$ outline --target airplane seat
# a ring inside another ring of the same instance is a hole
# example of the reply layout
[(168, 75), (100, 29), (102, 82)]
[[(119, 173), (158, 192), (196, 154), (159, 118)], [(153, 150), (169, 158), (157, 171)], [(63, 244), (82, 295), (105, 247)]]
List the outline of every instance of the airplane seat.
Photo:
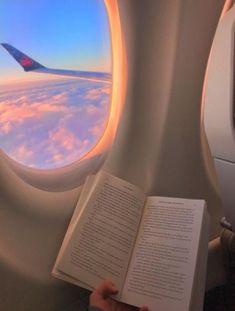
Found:
[(223, 212), (223, 216), (221, 219), (221, 224), (224, 229), (221, 234), (220, 245), (223, 255), (223, 263), (226, 268), (225, 271), (226, 277), (224, 281), (228, 283), (231, 279), (231, 274), (235, 273), (230, 267), (235, 258), (235, 211), (234, 207), (235, 203), (235, 194), (234, 190), (235, 178), (235, 135), (234, 128), (235, 124), (234, 103), (234, 38), (235, 12), (235, 8), (233, 1), (229, 1), (227, 6), (222, 15), (215, 34), (209, 59), (205, 81), (204, 98), (204, 121), (205, 133), (207, 137), (209, 146), (214, 163), (214, 169), (216, 173), (217, 185), (222, 200)]
[[(112, 148), (102, 168), (142, 187), (148, 195), (157, 195), (206, 199), (211, 220), (211, 229), (209, 250), (207, 290), (225, 281), (221, 245), (218, 237), (221, 229), (219, 221), (223, 214), (221, 203), (214, 177), (213, 166), (204, 133), (201, 133), (201, 97), (207, 60), (217, 24), (225, 1), (203, 0), (165, 0), (133, 1), (114, 0), (106, 2), (113, 6), (118, 5), (123, 36), (125, 41), (128, 77), (126, 85), (126, 97), (117, 133)], [(87, 296), (84, 291), (73, 286), (52, 278), (50, 273), (79, 195), (80, 188), (74, 184), (66, 189), (47, 188), (43, 186), (43, 177), (36, 185), (29, 182), (30, 177), (20, 176), (17, 170), (7, 163), (6, 158), (0, 154), (0, 273), (3, 285), (0, 292), (0, 311), (10, 310), (19, 311), (64, 311), (82, 310), (87, 301)], [(113, 97), (118, 96), (119, 92), (117, 88)], [(121, 80), (114, 84), (122, 84)]]
[(205, 130), (212, 155), (216, 171), (224, 209), (225, 219), (221, 223), (229, 229), (235, 230), (235, 212), (234, 208), (235, 196), (234, 192), (235, 176), (235, 133), (234, 129), (235, 125), (234, 100), (234, 34), (235, 12), (235, 6), (233, 6), (222, 18), (217, 28), (209, 60), (205, 85), (204, 122)]

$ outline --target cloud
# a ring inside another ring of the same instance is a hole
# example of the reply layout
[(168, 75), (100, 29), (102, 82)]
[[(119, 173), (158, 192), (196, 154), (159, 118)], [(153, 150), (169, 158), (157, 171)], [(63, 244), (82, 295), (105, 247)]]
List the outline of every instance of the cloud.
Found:
[(62, 126), (57, 128), (56, 128), (49, 132), (49, 136), (47, 142), (47, 146), (46, 148), (47, 152), (50, 156), (47, 160), (47, 164), (60, 165), (65, 165), (70, 163), (80, 158), (88, 149), (90, 144), (89, 139), (85, 139), (83, 140), (79, 139), (76, 135), (66, 128)]
[(23, 145), (19, 147), (14, 150), (11, 154), (11, 156), (15, 159), (23, 161), (22, 160), (26, 161), (24, 160), (28, 159), (27, 160), (31, 158), (33, 154), (33, 151), (29, 149), (24, 145)]
[(52, 101), (48, 102), (41, 103), (43, 102), (37, 102), (31, 105), (33, 110), (39, 112), (39, 113), (56, 112), (67, 112), (68, 110), (69, 109), (65, 106)]
[(104, 94), (110, 94), (111, 92), (111, 86), (104, 86), (102, 87), (101, 87), (93, 89), (88, 90), (85, 96), (86, 99), (92, 100), (96, 100), (102, 96)]
[(100, 126), (98, 125), (96, 126), (95, 126), (89, 129), (89, 131), (93, 136), (100, 137), (103, 133), (104, 129)]
[(52, 96), (52, 100), (58, 101), (59, 100), (60, 101), (68, 99), (67, 98), (67, 94), (68, 93), (65, 92)]
[(84, 110), (87, 114), (93, 115), (96, 114), (96, 115), (100, 113), (99, 107), (97, 107), (94, 105), (89, 105), (85, 107)]
[(0, 130), (4, 132), (4, 129), (8, 128), (8, 133), (10, 129), (11, 130), (15, 123), (20, 123), (24, 121), (26, 119), (32, 119), (32, 118), (36, 119), (39, 117), (38, 112), (33, 109), (32, 108), (25, 105), (17, 106), (16, 104), (8, 105), (3, 102), (1, 103), (0, 112)]
[(38, 101), (42, 96), (41, 92), (37, 93), (32, 96), (30, 91), (28, 95), (24, 95), (19, 97), (16, 96), (10, 100), (0, 101), (0, 131), (3, 133), (9, 133), (14, 127), (16, 125), (24, 122), (28, 119), (36, 121), (43, 121), (47, 113), (55, 112), (56, 113), (64, 113), (68, 111), (68, 107), (60, 101), (63, 99), (64, 101), (67, 95), (64, 93), (53, 96), (50, 96), (50, 93), (44, 94), (44, 101)]
[(1, 130), (2, 134), (7, 134), (11, 131), (12, 127), (11, 122), (6, 122), (1, 126)]
[(87, 144), (87, 140), (83, 141), (83, 142), (76, 137), (73, 133), (66, 128), (64, 127), (59, 127), (49, 132), (49, 139), (53, 145), (55, 144), (61, 148), (66, 149), (64, 150), (71, 151), (77, 149), (77, 150), (81, 148), (83, 146), (81, 145)]
[(78, 159), (94, 146), (102, 134), (107, 121), (111, 87), (108, 85), (89, 81), (73, 80), (56, 80), (53, 82), (39, 82), (20, 87), (10, 92), (8, 87), (5, 93), (2, 89), (0, 95), (0, 147), (7, 153), (15, 159), (23, 164), (41, 168), (52, 168), (66, 165)]

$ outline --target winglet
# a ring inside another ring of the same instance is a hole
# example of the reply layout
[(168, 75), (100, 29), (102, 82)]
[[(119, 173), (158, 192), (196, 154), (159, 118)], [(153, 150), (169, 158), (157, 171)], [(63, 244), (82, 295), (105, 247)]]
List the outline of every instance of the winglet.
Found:
[(31, 58), (15, 48), (9, 44), (5, 43), (1, 43), (1, 44), (9, 53), (23, 68), (25, 72), (31, 71), (42, 68), (46, 68), (45, 67)]

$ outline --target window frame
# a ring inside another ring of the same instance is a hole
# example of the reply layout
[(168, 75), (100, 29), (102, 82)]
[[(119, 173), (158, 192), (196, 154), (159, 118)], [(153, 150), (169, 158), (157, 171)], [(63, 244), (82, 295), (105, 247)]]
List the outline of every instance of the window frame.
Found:
[(126, 61), (125, 48), (123, 40), (117, 0), (104, 0), (104, 4), (106, 8), (110, 29), (110, 36), (112, 56), (112, 89), (111, 96), (110, 111), (106, 127), (103, 134), (95, 146), (90, 150), (80, 159), (70, 164), (63, 167), (52, 169), (40, 169), (28, 167), (12, 159), (5, 153), (1, 151), (0, 155), (4, 162), (25, 182), (39, 189), (49, 191), (65, 191), (77, 187), (83, 183), (88, 175), (96, 173), (102, 166), (112, 145), (118, 125), (122, 110), (125, 94), (125, 88), (127, 76)]

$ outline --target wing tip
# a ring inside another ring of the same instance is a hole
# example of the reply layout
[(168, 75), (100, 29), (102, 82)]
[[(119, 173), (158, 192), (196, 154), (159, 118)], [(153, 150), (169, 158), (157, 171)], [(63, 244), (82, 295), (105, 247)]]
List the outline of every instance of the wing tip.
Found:
[(11, 46), (7, 43), (0, 43), (4, 48), (8, 48), (6, 47)]
[(25, 71), (31, 71), (42, 68), (46, 68), (45, 67), (30, 57), (20, 51), (13, 46), (7, 43), (0, 43), (9, 53), (21, 66), (24, 70)]

